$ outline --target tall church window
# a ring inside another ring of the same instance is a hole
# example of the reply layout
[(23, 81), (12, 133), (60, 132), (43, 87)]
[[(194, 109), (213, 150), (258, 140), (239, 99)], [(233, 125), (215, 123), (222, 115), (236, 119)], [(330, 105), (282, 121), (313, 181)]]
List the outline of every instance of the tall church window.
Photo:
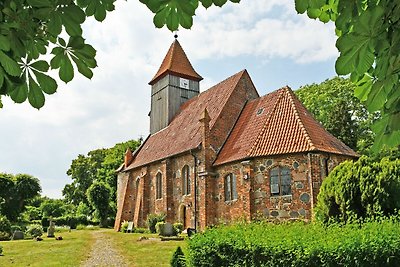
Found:
[(162, 197), (162, 175), (159, 171), (159, 173), (157, 173), (156, 178), (156, 199), (161, 199)]
[(234, 174), (230, 173), (229, 174), (225, 176), (224, 181), (225, 201), (230, 201), (235, 200), (238, 198), (236, 184), (236, 177)]
[(188, 165), (185, 165), (182, 170), (182, 189), (183, 195), (187, 195), (191, 193), (191, 186), (190, 173), (190, 169)]
[(283, 167), (279, 166), (270, 170), (270, 181), (271, 195), (291, 195), (291, 173), (289, 168), (287, 167)]

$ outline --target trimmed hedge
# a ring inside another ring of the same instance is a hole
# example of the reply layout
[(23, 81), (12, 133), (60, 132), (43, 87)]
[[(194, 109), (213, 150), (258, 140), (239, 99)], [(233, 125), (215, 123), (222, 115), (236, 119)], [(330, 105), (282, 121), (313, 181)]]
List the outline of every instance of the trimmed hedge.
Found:
[(190, 240), (188, 245), (190, 266), (301, 266), (398, 266), (400, 259), (400, 223), (393, 220), (384, 220), (380, 222), (369, 222), (362, 225), (357, 224), (333, 225), (326, 227), (320, 224), (288, 223), (274, 225), (266, 222), (246, 224), (238, 224), (213, 228), (195, 236)]

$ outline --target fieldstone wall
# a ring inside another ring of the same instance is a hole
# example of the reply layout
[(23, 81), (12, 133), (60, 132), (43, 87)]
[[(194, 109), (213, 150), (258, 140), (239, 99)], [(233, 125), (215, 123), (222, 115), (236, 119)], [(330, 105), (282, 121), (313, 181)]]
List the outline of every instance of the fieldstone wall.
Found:
[[(311, 219), (313, 207), (316, 203), (320, 186), (323, 180), (330, 171), (341, 162), (350, 158), (345, 156), (323, 153), (303, 153), (256, 158), (244, 161), (226, 164), (205, 172), (204, 154), (199, 149), (193, 154), (187, 153), (159, 162), (154, 163), (149, 166), (118, 175), (118, 210), (115, 227), (124, 220), (133, 221), (136, 209), (141, 209), (136, 212), (137, 222), (135, 226), (144, 227), (148, 214), (155, 213), (167, 213), (167, 221), (171, 223), (178, 222), (184, 223), (185, 227), (195, 227), (195, 175), (197, 175), (198, 188), (197, 211), (197, 226), (201, 229), (211, 225), (239, 220), (250, 220), (260, 218), (281, 219)], [(270, 183), (270, 170), (277, 166), (287, 166), (291, 171), (291, 194), (275, 196), (271, 194)], [(236, 177), (237, 199), (226, 201), (224, 191), (224, 177), (231, 173)], [(185, 165), (189, 165), (191, 185), (191, 194), (183, 195), (183, 184), (182, 169)], [(162, 173), (162, 198), (156, 200), (156, 176), (158, 172)]]

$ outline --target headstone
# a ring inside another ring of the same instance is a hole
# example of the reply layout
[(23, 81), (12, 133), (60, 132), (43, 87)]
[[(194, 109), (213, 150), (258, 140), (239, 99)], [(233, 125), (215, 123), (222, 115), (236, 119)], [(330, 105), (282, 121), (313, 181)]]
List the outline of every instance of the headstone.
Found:
[(47, 231), (47, 237), (55, 237), (54, 232), (55, 234), (55, 223), (52, 221), (51, 220), (48, 228)]
[(131, 222), (128, 222), (127, 233), (131, 233), (133, 230), (133, 225), (134, 227), (133, 221), (129, 221)]
[(171, 223), (168, 222), (164, 224), (164, 230), (163, 232), (164, 236), (172, 236), (174, 235), (174, 231), (173, 226)]
[(21, 231), (15, 231), (12, 237), (12, 240), (20, 240), (24, 239), (24, 233)]

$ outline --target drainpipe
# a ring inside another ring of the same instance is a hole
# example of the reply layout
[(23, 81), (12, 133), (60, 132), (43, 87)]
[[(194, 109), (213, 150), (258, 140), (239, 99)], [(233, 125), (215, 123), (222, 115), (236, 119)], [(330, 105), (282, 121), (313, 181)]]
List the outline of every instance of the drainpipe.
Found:
[(193, 157), (194, 161), (194, 227), (196, 231), (197, 229), (197, 160), (198, 160), (195, 154), (190, 149), (190, 153)]

